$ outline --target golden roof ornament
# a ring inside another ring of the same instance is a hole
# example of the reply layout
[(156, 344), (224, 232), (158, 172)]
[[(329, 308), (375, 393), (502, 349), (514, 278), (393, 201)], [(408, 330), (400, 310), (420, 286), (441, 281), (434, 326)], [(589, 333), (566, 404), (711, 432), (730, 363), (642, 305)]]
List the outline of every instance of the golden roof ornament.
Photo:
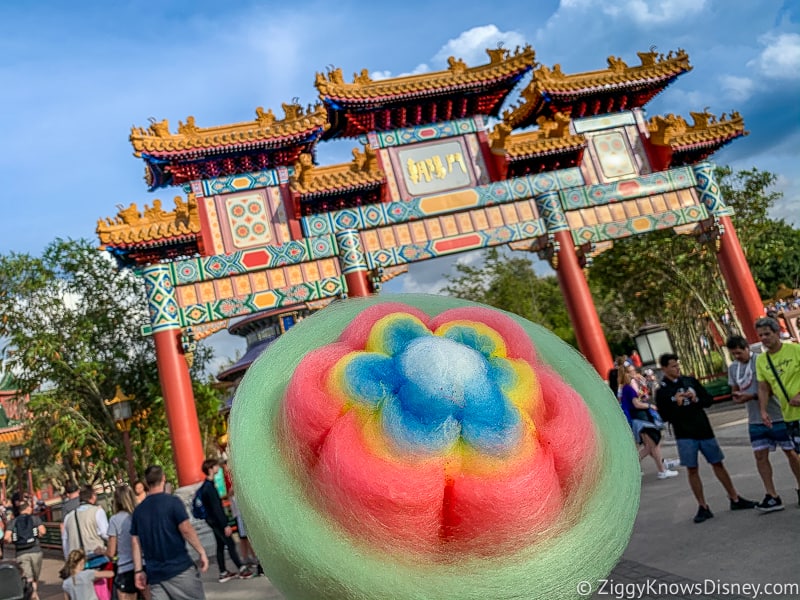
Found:
[(527, 45), (523, 48), (517, 47), (514, 52), (501, 48), (486, 50), (490, 60), (486, 64), (470, 67), (461, 59), (452, 56), (447, 59), (448, 67), (445, 71), (430, 72), (387, 79), (372, 80), (365, 68), (358, 74), (354, 74), (352, 82), (345, 82), (341, 68), (330, 66), (325, 73), (317, 72), (315, 76), (315, 86), (323, 97), (329, 96), (355, 100), (366, 97), (382, 97), (434, 90), (439, 87), (452, 88), (454, 78), (470, 83), (500, 78), (534, 66), (535, 62), (535, 54), (531, 46)]
[(378, 165), (377, 152), (366, 143), (361, 151), (357, 147), (352, 150), (353, 157), (352, 162), (321, 167), (314, 164), (310, 153), (302, 153), (294, 166), (294, 172), (290, 179), (291, 189), (295, 192), (304, 195), (367, 186), (377, 185), (385, 181), (385, 174)]
[(174, 198), (175, 208), (172, 212), (163, 211), (161, 199), (154, 199), (152, 208), (145, 204), (143, 212), (140, 212), (136, 203), (132, 203), (127, 207), (118, 204), (118, 214), (114, 217), (98, 220), (96, 231), (103, 246), (124, 243), (139, 243), (189, 234), (196, 234), (200, 232), (200, 221), (197, 201), (193, 193), (189, 193), (185, 202), (180, 195)]
[(461, 59), (457, 59), (453, 56), (449, 56), (447, 60), (448, 66), (448, 70), (455, 73), (461, 73), (466, 71), (467, 67), (466, 63)]
[(373, 82), (369, 74), (368, 69), (365, 68), (361, 70), (360, 74), (354, 74), (353, 78), (353, 82), (359, 84), (365, 84)]
[(551, 152), (561, 149), (573, 148), (585, 144), (585, 136), (571, 134), (569, 127), (572, 119), (569, 114), (558, 111), (550, 119), (542, 115), (537, 118), (538, 129), (521, 133), (513, 134), (511, 126), (504, 122), (498, 123), (490, 133), (489, 138), (492, 151), (497, 154), (506, 154), (510, 157), (533, 155), (544, 152)]
[(271, 108), (265, 112), (263, 108), (259, 106), (255, 109), (256, 117), (256, 121), (260, 127), (264, 128), (269, 127), (273, 125), (275, 121), (275, 116)]
[(741, 114), (733, 110), (730, 115), (724, 113), (718, 118), (706, 109), (702, 112), (690, 112), (693, 122), (690, 126), (683, 117), (671, 113), (663, 116), (657, 115), (648, 120), (648, 130), (650, 134), (650, 139), (653, 144), (663, 146), (679, 146), (702, 143), (710, 143), (720, 140), (726, 140), (743, 135), (748, 135), (744, 128), (744, 122)]
[(296, 135), (315, 128), (328, 129), (327, 111), (321, 103), (310, 105), (305, 109), (295, 101), (282, 104), (285, 115), (284, 120), (277, 120), (272, 110), (264, 111), (263, 107), (257, 107), (255, 111), (255, 120), (230, 125), (207, 127), (198, 127), (193, 116), (187, 117), (186, 122), (179, 122), (177, 134), (170, 133), (168, 119), (157, 121), (151, 117), (149, 127), (132, 127), (130, 138), (136, 156), (141, 157), (142, 153), (166, 153), (192, 151), (201, 151), (206, 148), (224, 145), (249, 144), (259, 141)]
[(179, 121), (178, 128), (178, 133), (185, 136), (189, 136), (193, 137), (199, 134), (199, 130), (196, 125), (194, 116), (188, 116), (185, 124)]
[(373, 148), (368, 144), (364, 144), (364, 151), (362, 152), (357, 148), (353, 148), (352, 153), (353, 159), (350, 165), (351, 170), (356, 173), (363, 172), (371, 172), (379, 170), (377, 162), (377, 154)]
[(630, 66), (620, 57), (610, 56), (606, 59), (609, 66), (605, 69), (566, 75), (558, 63), (553, 66), (539, 65), (535, 68), (531, 81), (520, 93), (520, 101), (503, 112), (503, 120), (513, 128), (522, 127), (532, 124), (539, 115), (555, 108), (566, 109), (573, 103), (595, 95), (604, 96), (625, 93), (627, 88), (651, 90), (650, 95), (640, 100), (642, 105), (675, 77), (691, 69), (686, 52), (682, 48), (675, 52), (671, 51), (665, 56), (652, 50), (648, 52), (639, 52), (640, 65)]

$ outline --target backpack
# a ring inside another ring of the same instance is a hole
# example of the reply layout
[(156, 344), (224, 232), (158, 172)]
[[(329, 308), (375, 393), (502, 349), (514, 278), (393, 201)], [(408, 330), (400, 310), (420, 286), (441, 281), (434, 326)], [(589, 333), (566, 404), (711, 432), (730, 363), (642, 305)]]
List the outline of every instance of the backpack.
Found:
[(196, 491), (192, 499), (191, 510), (192, 515), (195, 519), (202, 520), (206, 520), (206, 510), (202, 498), (202, 492), (206, 483), (203, 482)]
[(39, 535), (38, 528), (34, 526), (34, 520), (31, 515), (21, 514), (14, 521), (12, 532), (12, 540), (17, 551), (30, 549), (35, 546)]

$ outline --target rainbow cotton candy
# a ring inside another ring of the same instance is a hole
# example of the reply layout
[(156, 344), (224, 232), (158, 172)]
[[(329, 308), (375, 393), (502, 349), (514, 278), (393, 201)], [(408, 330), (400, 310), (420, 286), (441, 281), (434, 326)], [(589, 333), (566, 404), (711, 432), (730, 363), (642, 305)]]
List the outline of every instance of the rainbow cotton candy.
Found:
[[(288, 385), (284, 410), (285, 437), (293, 453), (306, 457), (300, 477), (313, 489), (312, 500), (358, 539), (391, 553), (400, 548), (442, 560), (456, 560), (461, 552), (498, 555), (525, 543), (549, 528), (560, 515), (564, 500), (595, 461), (595, 430), (587, 409), (578, 395), (542, 365), (536, 365), (529, 337), (509, 318), (487, 308), (443, 312), (433, 321), (403, 306), (380, 304), (366, 309), (344, 331), (338, 343), (311, 354), (299, 364)], [(565, 449), (559, 443), (562, 427), (583, 432)], [(546, 411), (540, 379), (547, 381), (548, 401), (562, 408)], [(313, 397), (315, 407), (308, 410), (308, 397)], [(308, 373), (314, 373), (315, 383), (308, 382)], [(555, 449), (568, 455), (554, 457)]]
[[(288, 598), (419, 598), (558, 598), (575, 596), (575, 582), (605, 576), (627, 543), (638, 500), (638, 468), (626, 425), (606, 387), (580, 356), (540, 328), (488, 307), (433, 296), (401, 296), (399, 301), (351, 300), (326, 309), (291, 330), (251, 367), (236, 396), (231, 423), (231, 445), (238, 495), (251, 535), (268, 575)], [(573, 386), (562, 378), (569, 372)]]

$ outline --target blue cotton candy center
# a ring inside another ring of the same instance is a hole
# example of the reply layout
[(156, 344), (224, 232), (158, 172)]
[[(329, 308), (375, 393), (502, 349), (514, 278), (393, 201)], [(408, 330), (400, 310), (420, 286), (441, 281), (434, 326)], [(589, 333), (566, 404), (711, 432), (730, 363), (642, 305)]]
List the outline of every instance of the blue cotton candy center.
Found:
[(487, 356), (480, 345), (476, 348), (479, 337), (459, 335), (459, 340), (411, 331), (401, 323), (386, 332), (392, 343), (383, 347), (393, 356), (372, 352), (363, 353), (353, 358), (346, 369), (346, 384), (352, 397), (380, 412), (380, 422), (385, 433), (396, 448), (415, 454), (438, 454), (452, 448), (460, 439), (474, 448), (493, 455), (503, 455), (518, 444), (522, 428), (520, 413), (501, 390), (511, 376), (506, 360)]

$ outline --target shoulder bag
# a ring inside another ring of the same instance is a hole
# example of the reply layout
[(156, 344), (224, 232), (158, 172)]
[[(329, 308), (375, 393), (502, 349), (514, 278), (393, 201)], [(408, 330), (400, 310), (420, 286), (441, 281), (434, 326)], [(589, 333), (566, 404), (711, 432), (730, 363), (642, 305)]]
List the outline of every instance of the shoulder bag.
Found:
[(791, 399), (771, 359), (769, 352), (765, 352), (769, 366), (773, 373), (787, 401), (787, 403), (791, 401)]

